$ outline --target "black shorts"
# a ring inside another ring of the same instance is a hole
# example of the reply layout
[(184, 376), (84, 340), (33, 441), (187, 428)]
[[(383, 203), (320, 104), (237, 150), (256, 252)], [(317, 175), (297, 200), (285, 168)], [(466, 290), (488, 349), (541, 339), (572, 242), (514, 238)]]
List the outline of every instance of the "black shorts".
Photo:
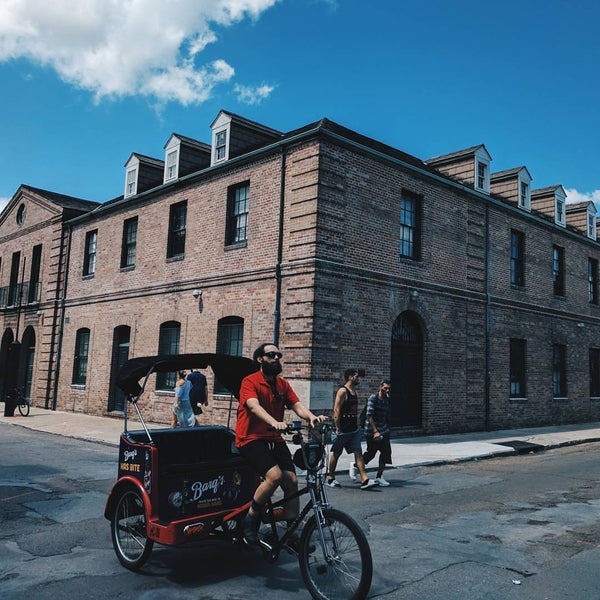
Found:
[(191, 405), (194, 415), (199, 415), (203, 413), (203, 411), (200, 405), (198, 404), (193, 404)]
[(240, 453), (248, 462), (253, 469), (263, 477), (272, 467), (277, 466), (283, 471), (287, 471), (295, 473), (295, 469), (290, 451), (287, 445), (283, 440), (279, 442), (263, 440), (255, 440), (238, 448)]

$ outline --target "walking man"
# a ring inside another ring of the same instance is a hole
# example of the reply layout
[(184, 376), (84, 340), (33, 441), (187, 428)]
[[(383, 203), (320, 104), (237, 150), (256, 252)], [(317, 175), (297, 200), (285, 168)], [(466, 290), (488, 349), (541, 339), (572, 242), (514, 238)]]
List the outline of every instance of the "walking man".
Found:
[(336, 430), (336, 437), (332, 444), (329, 462), (328, 476), (326, 482), (329, 487), (337, 487), (341, 485), (335, 477), (335, 472), (339, 458), (345, 449), (348, 454), (353, 453), (355, 458), (355, 464), (361, 479), (361, 489), (366, 490), (378, 485), (375, 481), (369, 479), (364, 466), (361, 443), (362, 439), (362, 431), (358, 425), (358, 398), (354, 388), (359, 384), (359, 374), (357, 369), (347, 369), (344, 374), (345, 383), (337, 392), (334, 405), (333, 417)]
[(366, 417), (364, 433), (367, 444), (367, 449), (363, 456), (364, 464), (367, 465), (375, 456), (379, 451), (379, 464), (375, 480), (379, 485), (385, 487), (391, 484), (384, 479), (383, 474), (386, 464), (392, 464), (391, 452), (390, 431), (388, 424), (389, 404), (390, 382), (384, 379), (380, 384), (378, 392), (370, 396), (367, 402)]

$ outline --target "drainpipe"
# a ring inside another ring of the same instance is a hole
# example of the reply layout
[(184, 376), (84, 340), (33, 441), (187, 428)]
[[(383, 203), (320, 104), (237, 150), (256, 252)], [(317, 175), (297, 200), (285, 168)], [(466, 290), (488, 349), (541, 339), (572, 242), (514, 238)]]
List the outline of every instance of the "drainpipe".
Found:
[(486, 204), (485, 217), (485, 234), (486, 238), (485, 247), (485, 290), (486, 294), (485, 315), (485, 338), (484, 342), (485, 348), (485, 381), (484, 385), (485, 421), (485, 430), (489, 432), (490, 426), (490, 372), (491, 352), (490, 348), (491, 330), (491, 297), (490, 290), (491, 268), (491, 248), (489, 218), (489, 205)]
[(281, 315), (281, 296), (282, 286), (281, 265), (283, 257), (284, 210), (285, 202), (285, 186), (286, 164), (286, 150), (283, 146), (281, 156), (280, 189), (279, 218), (278, 243), (277, 250), (277, 262), (275, 270), (276, 286), (274, 318), (273, 344), (279, 346)]
[(62, 293), (60, 300), (60, 322), (59, 326), (56, 359), (54, 371), (54, 376), (52, 398), (52, 410), (56, 410), (61, 357), (64, 327), (65, 321), (65, 301), (67, 290), (68, 273), (70, 257), (70, 251), (72, 235), (72, 231), (71, 227), (67, 222), (67, 240), (65, 260), (64, 283)]

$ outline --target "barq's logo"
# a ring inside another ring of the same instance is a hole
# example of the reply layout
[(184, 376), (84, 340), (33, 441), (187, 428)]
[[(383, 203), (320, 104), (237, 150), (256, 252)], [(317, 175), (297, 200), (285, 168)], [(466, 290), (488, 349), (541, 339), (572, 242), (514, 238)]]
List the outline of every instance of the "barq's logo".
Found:
[(191, 489), (193, 493), (193, 501), (196, 501), (202, 498), (203, 494), (210, 491), (215, 496), (219, 487), (225, 483), (225, 479), (223, 475), (219, 475), (210, 481), (204, 482), (199, 481), (195, 482), (191, 485)]
[(124, 451), (123, 458), (124, 462), (125, 461), (133, 460), (137, 455), (137, 451), (135, 448), (134, 450), (128, 451)]

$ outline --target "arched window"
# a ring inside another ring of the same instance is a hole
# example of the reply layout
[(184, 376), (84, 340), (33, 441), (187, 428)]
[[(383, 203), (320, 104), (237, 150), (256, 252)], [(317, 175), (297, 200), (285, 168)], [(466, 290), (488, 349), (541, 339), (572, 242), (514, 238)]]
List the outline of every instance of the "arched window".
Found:
[(76, 336), (73, 367), (72, 384), (75, 385), (85, 385), (86, 381), (88, 360), (90, 336), (90, 330), (87, 328), (82, 328), (77, 331)]
[[(158, 354), (162, 355), (166, 354), (175, 355), (179, 354), (180, 336), (181, 324), (176, 321), (168, 321), (160, 325), (159, 339)], [(176, 372), (170, 372), (168, 373), (157, 373), (156, 386), (156, 390), (173, 390), (176, 383)]]

